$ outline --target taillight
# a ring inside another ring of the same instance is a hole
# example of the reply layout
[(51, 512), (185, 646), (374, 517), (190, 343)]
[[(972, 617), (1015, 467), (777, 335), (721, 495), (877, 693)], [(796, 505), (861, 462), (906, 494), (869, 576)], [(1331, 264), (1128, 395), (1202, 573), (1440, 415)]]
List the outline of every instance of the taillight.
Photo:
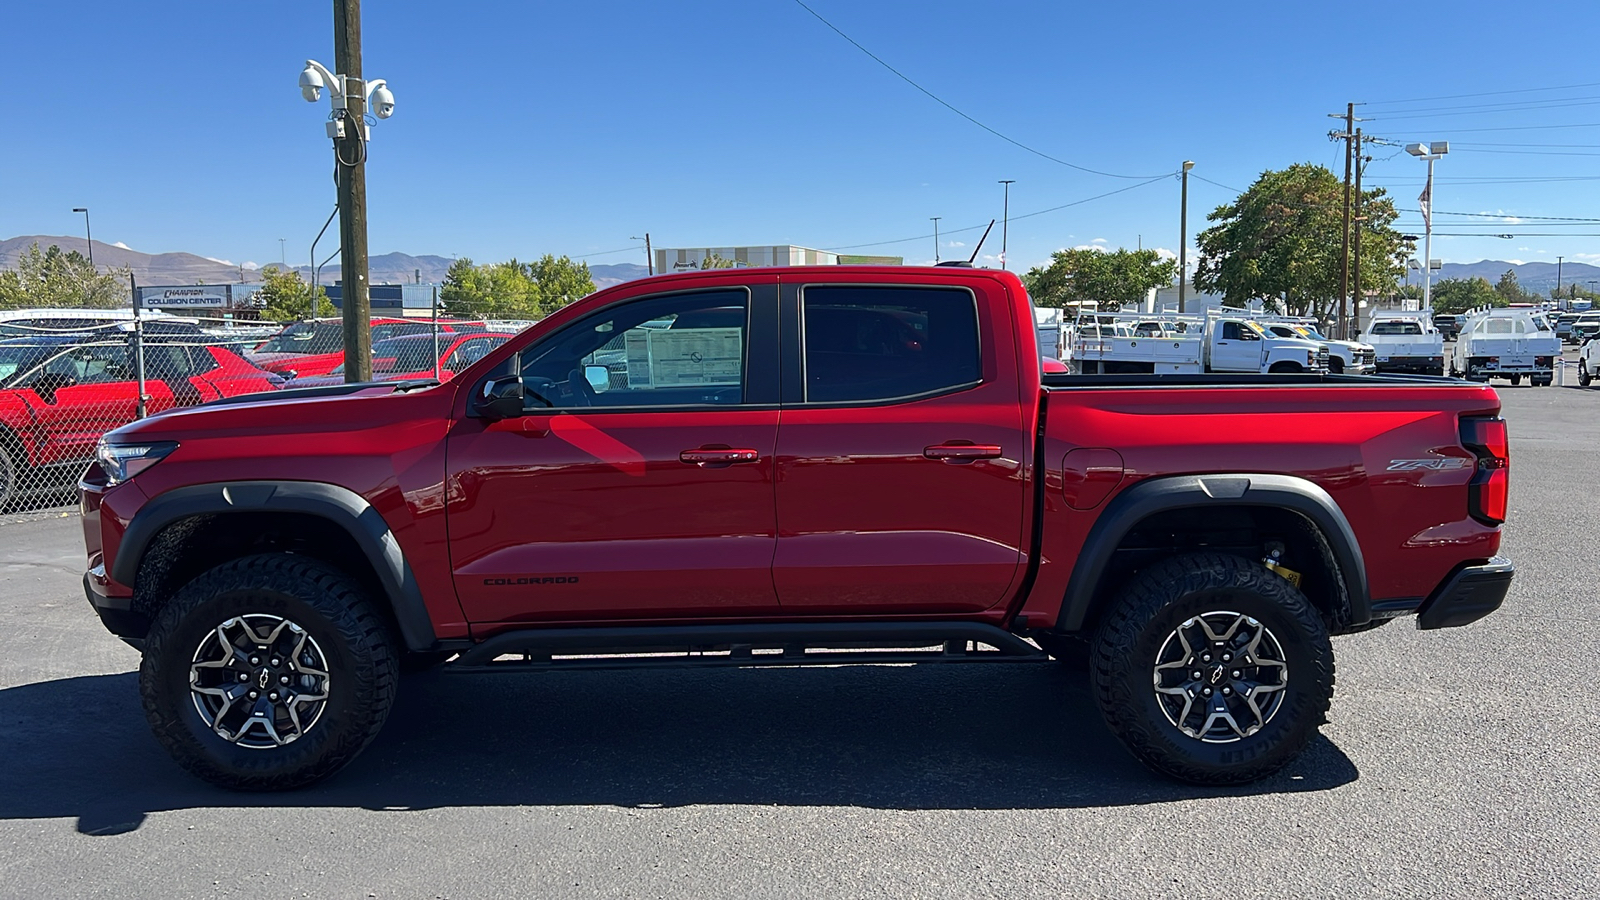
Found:
[(1460, 419), (1461, 443), (1477, 457), (1477, 469), (1469, 484), (1469, 512), (1473, 518), (1487, 525), (1499, 525), (1505, 521), (1508, 500), (1509, 462), (1508, 436), (1505, 420), (1501, 418), (1474, 418)]

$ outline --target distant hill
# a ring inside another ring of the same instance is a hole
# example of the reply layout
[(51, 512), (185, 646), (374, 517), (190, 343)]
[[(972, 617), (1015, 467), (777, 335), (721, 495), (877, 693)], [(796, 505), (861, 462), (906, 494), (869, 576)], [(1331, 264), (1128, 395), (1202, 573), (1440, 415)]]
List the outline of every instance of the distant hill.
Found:
[[(238, 283), (259, 281), (259, 270), (185, 252), (150, 254), (97, 241), (93, 242), (96, 266), (131, 269), (140, 284), (146, 286)], [(392, 252), (369, 257), (369, 277), (372, 284), (434, 283), (443, 281), (453, 260), (449, 257)], [(75, 251), (86, 255), (86, 239), (71, 236), (29, 235), (0, 240), (0, 269), (14, 268), (32, 244), (37, 243), (43, 250), (53, 244), (65, 251)], [(603, 288), (647, 276), (646, 267), (633, 264), (591, 265), (590, 270), (598, 288)], [(331, 284), (339, 280), (340, 268), (336, 258), (320, 271), (320, 283)], [(309, 282), (313, 273), (308, 265), (290, 266)]]
[[(1516, 272), (1519, 284), (1525, 289), (1547, 297), (1549, 291), (1557, 286), (1557, 264), (1553, 262), (1528, 262), (1516, 264), (1506, 261), (1485, 260), (1473, 263), (1445, 263), (1435, 280), (1482, 277), (1492, 284), (1497, 283), (1508, 269)], [(1589, 280), (1600, 282), (1600, 267), (1576, 262), (1565, 262), (1560, 266), (1561, 284), (1567, 287), (1575, 282), (1590, 288), (1600, 287), (1600, 284), (1586, 285)], [(1419, 283), (1420, 276), (1413, 272), (1411, 279), (1412, 284)]]

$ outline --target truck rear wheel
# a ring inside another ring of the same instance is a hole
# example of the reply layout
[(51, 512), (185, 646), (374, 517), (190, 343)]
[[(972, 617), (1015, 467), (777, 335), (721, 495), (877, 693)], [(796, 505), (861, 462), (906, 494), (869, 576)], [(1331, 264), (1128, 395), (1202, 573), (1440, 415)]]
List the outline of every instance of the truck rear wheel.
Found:
[(154, 734), (181, 766), (203, 779), (235, 790), (283, 790), (305, 786), (332, 774), (360, 753), (380, 729), (394, 700), (399, 663), (387, 623), (375, 612), (355, 580), (327, 564), (295, 555), (275, 553), (241, 558), (209, 570), (181, 588), (159, 612), (146, 640), (140, 674), (142, 702)]
[(1592, 381), (1592, 376), (1587, 367), (1585, 360), (1581, 359), (1578, 362), (1578, 372), (1577, 374), (1579, 385), (1586, 388), (1589, 387)]
[(1107, 724), (1137, 758), (1156, 771), (1190, 783), (1215, 785), (1247, 783), (1275, 772), (1300, 753), (1327, 715), (1334, 682), (1333, 651), (1321, 616), (1300, 591), (1256, 562), (1224, 554), (1190, 554), (1173, 558), (1144, 570), (1129, 584), (1096, 633), (1091, 661), (1091, 677), (1096, 698)]

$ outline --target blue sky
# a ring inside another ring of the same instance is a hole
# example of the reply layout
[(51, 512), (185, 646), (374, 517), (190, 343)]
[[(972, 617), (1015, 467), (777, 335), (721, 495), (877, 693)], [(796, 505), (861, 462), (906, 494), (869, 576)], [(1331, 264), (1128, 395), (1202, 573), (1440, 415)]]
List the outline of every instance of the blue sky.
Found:
[[(368, 1), (364, 18), (365, 74), (389, 79), (398, 112), (375, 127), (368, 169), (371, 250), (470, 256), (482, 261), (564, 252), (597, 263), (644, 262), (629, 237), (649, 230), (657, 247), (787, 243), (932, 260), (932, 237), (930, 220), (940, 215), (944, 257), (969, 253), (979, 231), (957, 231), (1001, 216), (1001, 178), (1012, 178), (1011, 266), (1034, 265), (1065, 245), (1178, 247), (1179, 184), (1173, 177), (1042, 215), (1015, 217), (1140, 184), (1051, 163), (978, 128), (888, 72), (791, 0), (687, 3), (436, 3)], [(1195, 176), (1243, 189), (1263, 170), (1311, 160), (1342, 172), (1342, 150), (1326, 136), (1347, 100), (1366, 101), (1367, 132), (1400, 140), (1451, 140), (1452, 154), (1437, 165), (1436, 210), (1600, 218), (1600, 127), (1568, 127), (1600, 122), (1600, 78), (1577, 36), (1595, 21), (1586, 2), (1420, 4), (946, 2), (882, 3), (806, 0), (818, 13), (946, 102), (1018, 141), (1070, 163), (1121, 175), (1160, 176), (1192, 158)], [(334, 201), (325, 104), (301, 101), (295, 81), (306, 57), (333, 63), (330, 2), (13, 3), (6, 15), (8, 88), (0, 98), (0, 235), (81, 233), (75, 205), (92, 208), (96, 238), (150, 252), (183, 250), (240, 263), (276, 262), (284, 237), (290, 262), (301, 262)], [(1598, 222), (1578, 226), (1440, 215), (1435, 232), (1559, 233), (1515, 238), (1436, 237), (1434, 254), (1449, 261), (1599, 259)], [(1394, 147), (1375, 147), (1367, 176), (1414, 209), (1425, 166)], [(1190, 187), (1190, 236), (1232, 191), (1196, 179)], [(999, 251), (999, 225), (983, 253)]]

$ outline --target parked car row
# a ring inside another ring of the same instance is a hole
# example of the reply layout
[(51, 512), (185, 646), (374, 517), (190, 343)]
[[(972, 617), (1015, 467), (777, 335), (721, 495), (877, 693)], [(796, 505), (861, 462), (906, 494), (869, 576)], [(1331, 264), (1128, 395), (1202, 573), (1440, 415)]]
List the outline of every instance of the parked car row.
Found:
[[(155, 314), (142, 322), (142, 352), (135, 353), (133, 318), (127, 310), (29, 310), (0, 314), (0, 510), (31, 496), (52, 494), (73, 483), (93, 457), (99, 436), (138, 417), (142, 387), (145, 415), (229, 397), (342, 380), (343, 344), (341, 322), (334, 320), (294, 323), (264, 342), (203, 329), (193, 320)], [(444, 322), (437, 340), (430, 332), (431, 322), (374, 319), (374, 381), (434, 379), (446, 380), (509, 339), (509, 334), (484, 332), (480, 323)], [(297, 366), (335, 373), (298, 379)]]

